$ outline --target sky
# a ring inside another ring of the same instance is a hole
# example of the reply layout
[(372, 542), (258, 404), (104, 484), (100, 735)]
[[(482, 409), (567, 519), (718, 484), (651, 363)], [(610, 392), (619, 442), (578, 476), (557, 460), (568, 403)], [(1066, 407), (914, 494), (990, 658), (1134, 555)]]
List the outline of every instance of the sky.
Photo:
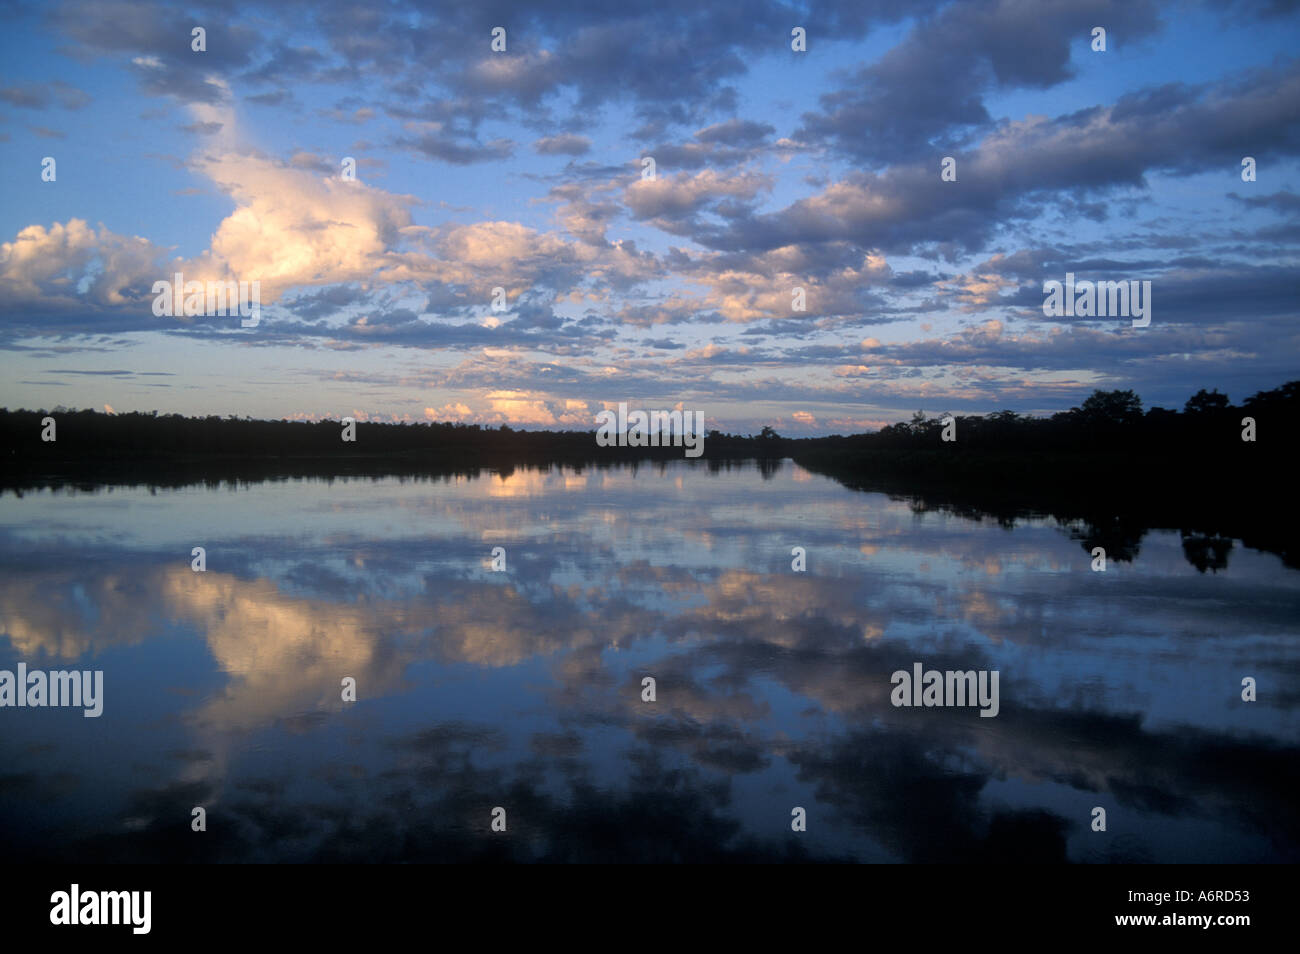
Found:
[[(299, 419), (430, 420), (592, 430), (603, 407), (702, 410), (710, 430), (799, 436), (872, 430), (914, 414), (1051, 413), (1077, 405), (1095, 388), (1136, 390), (1147, 406), (1177, 407), (1202, 387), (1240, 399), (1300, 377), (1300, 4), (1287, 0), (1198, 3), (1137, 0), (882, 0), (667, 2), (296, 3), (0, 2), (0, 405)], [(1150, 281), (1151, 324), (1137, 328), (1127, 316), (1045, 316), (1044, 285), (1044, 281)], [(156, 284), (180, 272), (188, 282), (258, 281), (261, 316), (156, 314)]]

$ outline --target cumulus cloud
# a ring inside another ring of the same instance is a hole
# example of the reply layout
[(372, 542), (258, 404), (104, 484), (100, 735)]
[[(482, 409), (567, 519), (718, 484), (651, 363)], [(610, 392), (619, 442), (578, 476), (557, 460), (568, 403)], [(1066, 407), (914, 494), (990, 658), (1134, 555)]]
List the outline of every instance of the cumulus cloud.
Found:
[(287, 288), (367, 279), (398, 264), (393, 254), (404, 230), (411, 226), (411, 197), (392, 195), (358, 181), (349, 181), (246, 154), (228, 153), (198, 157), (192, 165), (238, 203), (236, 210), (218, 225), (207, 253), (189, 264), (201, 281), (209, 277), (262, 281), (262, 293), (273, 300)]
[(696, 214), (706, 209), (718, 210), (720, 200), (729, 198), (746, 202), (752, 200), (761, 192), (772, 187), (770, 178), (759, 173), (747, 172), (725, 174), (713, 169), (706, 169), (695, 174), (685, 173), (648, 179), (638, 179), (626, 187), (622, 199), (634, 218), (649, 221), (663, 230), (677, 234), (690, 234), (694, 227)]
[(164, 251), (144, 238), (118, 235), (105, 228), (93, 229), (84, 220), (74, 219), (47, 227), (33, 224), (21, 230), (12, 242), (0, 243), (0, 296), (9, 308), (56, 309), (79, 303), (109, 309), (143, 299), (162, 268), (158, 263)]

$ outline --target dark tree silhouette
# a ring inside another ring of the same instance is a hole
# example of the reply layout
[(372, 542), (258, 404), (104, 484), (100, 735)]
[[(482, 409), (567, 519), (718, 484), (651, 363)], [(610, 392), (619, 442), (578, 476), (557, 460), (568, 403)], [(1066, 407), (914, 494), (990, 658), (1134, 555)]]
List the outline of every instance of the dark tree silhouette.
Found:
[(1187, 401), (1184, 407), (1184, 412), (1188, 414), (1210, 412), (1217, 412), (1225, 410), (1229, 407), (1229, 398), (1217, 390), (1209, 391), (1201, 389)]
[(1106, 425), (1131, 423), (1142, 416), (1141, 400), (1133, 390), (1118, 390), (1108, 391), (1096, 390), (1083, 403), (1078, 410), (1081, 415), (1090, 422)]

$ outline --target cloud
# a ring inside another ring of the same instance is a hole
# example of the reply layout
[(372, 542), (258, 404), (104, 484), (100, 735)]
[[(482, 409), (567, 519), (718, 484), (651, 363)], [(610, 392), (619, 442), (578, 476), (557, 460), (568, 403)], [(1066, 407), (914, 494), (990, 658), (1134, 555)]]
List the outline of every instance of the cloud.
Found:
[(1150, 0), (1056, 0), (1027, 4), (1015, 0), (948, 4), (932, 18), (922, 18), (903, 41), (886, 52), (879, 60), (854, 72), (839, 90), (821, 96), (821, 111), (807, 113), (795, 139), (826, 146), (857, 160), (872, 162), (903, 162), (921, 153), (940, 155), (961, 145), (964, 136), (992, 123), (981, 96), (990, 89), (1049, 88), (1072, 77), (1071, 50), (1086, 49), (1092, 26), (1104, 24), (1115, 42), (1132, 43), (1151, 34), (1158, 27), (1157, 3)]
[[(261, 49), (264, 33), (251, 25), (230, 22), (227, 15), (202, 16), (203, 23), (195, 23), (193, 15), (145, 0), (114, 0), (105, 4), (88, 0), (73, 0), (52, 7), (49, 21), (83, 56), (128, 58), (132, 69), (145, 93), (189, 103), (217, 103), (229, 98), (229, 74), (248, 64), (254, 50)], [(198, 52), (191, 49), (191, 29), (200, 25), (206, 30), (206, 51)]]
[(491, 409), (482, 417), (485, 422), (552, 427), (560, 426), (589, 428), (594, 426), (593, 416), (587, 412), (585, 402), (567, 401), (557, 401), (542, 393), (516, 390), (498, 390), (487, 393), (484, 397)]
[(440, 409), (429, 407), (424, 408), (424, 418), (433, 421), (468, 421), (474, 413), (467, 405), (460, 403), (451, 403)]
[(187, 264), (196, 279), (261, 280), (263, 294), (273, 301), (287, 288), (369, 279), (398, 263), (392, 254), (403, 230), (411, 225), (411, 197), (392, 195), (357, 181), (345, 181), (339, 176), (322, 176), (256, 156), (234, 153), (199, 156), (191, 164), (237, 202), (237, 209), (222, 221), (213, 235), (208, 252)]
[(56, 104), (66, 109), (79, 110), (91, 102), (89, 94), (61, 80), (55, 80), (47, 83), (24, 83), (20, 85), (0, 88), (0, 101), (19, 108), (36, 109), (47, 109)]
[(159, 260), (164, 251), (143, 238), (120, 236), (102, 227), (97, 231), (79, 218), (53, 224), (48, 228), (35, 224), (22, 229), (12, 242), (0, 243), (0, 299), (5, 300), (5, 309), (52, 310), (80, 303), (109, 308), (141, 299), (160, 271)]
[[(825, 316), (862, 313), (870, 287), (886, 284), (890, 269), (883, 256), (862, 253), (843, 242), (818, 248), (794, 244), (756, 254), (731, 254), (709, 253), (676, 261), (677, 271), (705, 289), (699, 297), (679, 297), (672, 302), (679, 321), (693, 313), (714, 311), (726, 321), (741, 322), (788, 317), (801, 320)], [(797, 289), (802, 291), (802, 311), (795, 311)]]
[(1147, 174), (1166, 170), (1187, 173), (1237, 164), (1245, 141), (1256, 155), (1292, 154), (1300, 148), (1300, 59), (1239, 78), (1197, 88), (1173, 86), (1126, 95), (1109, 107), (1094, 107), (1054, 119), (1041, 116), (999, 123), (970, 153), (958, 155), (956, 188), (938, 188), (938, 159), (896, 164), (879, 173), (860, 171), (849, 174), (812, 197), (801, 199), (774, 213), (733, 215), (720, 225), (696, 221), (690, 237), (709, 248), (760, 250), (793, 244), (851, 241), (886, 250), (911, 251), (924, 244), (942, 242), (972, 250), (979, 250), (1001, 225), (1038, 216), (1051, 199), (1143, 186)]
[(587, 137), (571, 134), (544, 137), (534, 142), (534, 148), (537, 153), (543, 155), (563, 155), (578, 156), (589, 152), (591, 148), (591, 141)]
[(502, 137), (483, 144), (473, 137), (459, 132), (446, 130), (439, 124), (422, 124), (408, 123), (406, 127), (409, 135), (395, 137), (393, 145), (418, 154), (455, 165), (464, 165), (504, 159), (512, 155), (514, 143)]
[(676, 234), (688, 234), (698, 226), (697, 215), (706, 210), (721, 211), (734, 215), (734, 206), (723, 209), (722, 201), (728, 199), (737, 200), (742, 203), (753, 200), (759, 193), (771, 188), (771, 177), (755, 172), (739, 172), (725, 175), (711, 168), (694, 174), (682, 173), (670, 176), (657, 176), (653, 179), (637, 179), (626, 187), (623, 194), (623, 201), (635, 219), (648, 221), (662, 230)]
[(735, 118), (723, 122), (711, 125), (696, 132), (694, 138), (703, 143), (715, 143), (738, 147), (749, 147), (756, 146), (776, 131), (770, 124)]

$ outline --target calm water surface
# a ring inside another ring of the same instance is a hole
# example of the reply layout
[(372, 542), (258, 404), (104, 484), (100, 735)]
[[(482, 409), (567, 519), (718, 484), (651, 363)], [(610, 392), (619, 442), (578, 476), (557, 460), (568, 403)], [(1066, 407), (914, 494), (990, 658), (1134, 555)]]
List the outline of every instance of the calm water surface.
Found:
[[(1275, 556), (1235, 545), (1217, 573), (1197, 571), (1176, 532), (1147, 532), (1134, 559), (1092, 573), (1087, 548), (1050, 517), (1002, 527), (851, 490), (787, 463), (771, 473), (749, 465), (718, 471), (686, 461), (631, 469), (526, 471), (446, 480), (305, 480), (171, 491), (36, 492), (0, 499), (0, 668), (103, 670), (104, 714), (89, 720), (77, 709), (0, 708), (0, 859), (88, 861), (513, 860), (1294, 861), (1300, 858), (1297, 694), (1300, 575)], [(894, 708), (890, 675), (913, 666), (1000, 672), (1000, 714), (981, 719), (976, 708)], [(206, 807), (207, 832), (190, 831), (193, 807)], [(1241, 680), (1257, 679), (1258, 702), (1241, 701)], [(191, 570), (192, 547), (206, 547), (206, 573)], [(793, 807), (807, 810), (807, 832), (791, 832)], [(807, 572), (791, 571), (794, 546), (807, 549)], [(489, 829), (495, 806), (506, 808), (507, 832)], [(342, 678), (356, 679), (357, 702), (341, 701)], [(506, 548), (506, 572), (491, 570), (492, 548)], [(1096, 806), (1107, 810), (1107, 832), (1089, 828)], [(655, 677), (657, 701), (642, 702), (643, 677)]]

